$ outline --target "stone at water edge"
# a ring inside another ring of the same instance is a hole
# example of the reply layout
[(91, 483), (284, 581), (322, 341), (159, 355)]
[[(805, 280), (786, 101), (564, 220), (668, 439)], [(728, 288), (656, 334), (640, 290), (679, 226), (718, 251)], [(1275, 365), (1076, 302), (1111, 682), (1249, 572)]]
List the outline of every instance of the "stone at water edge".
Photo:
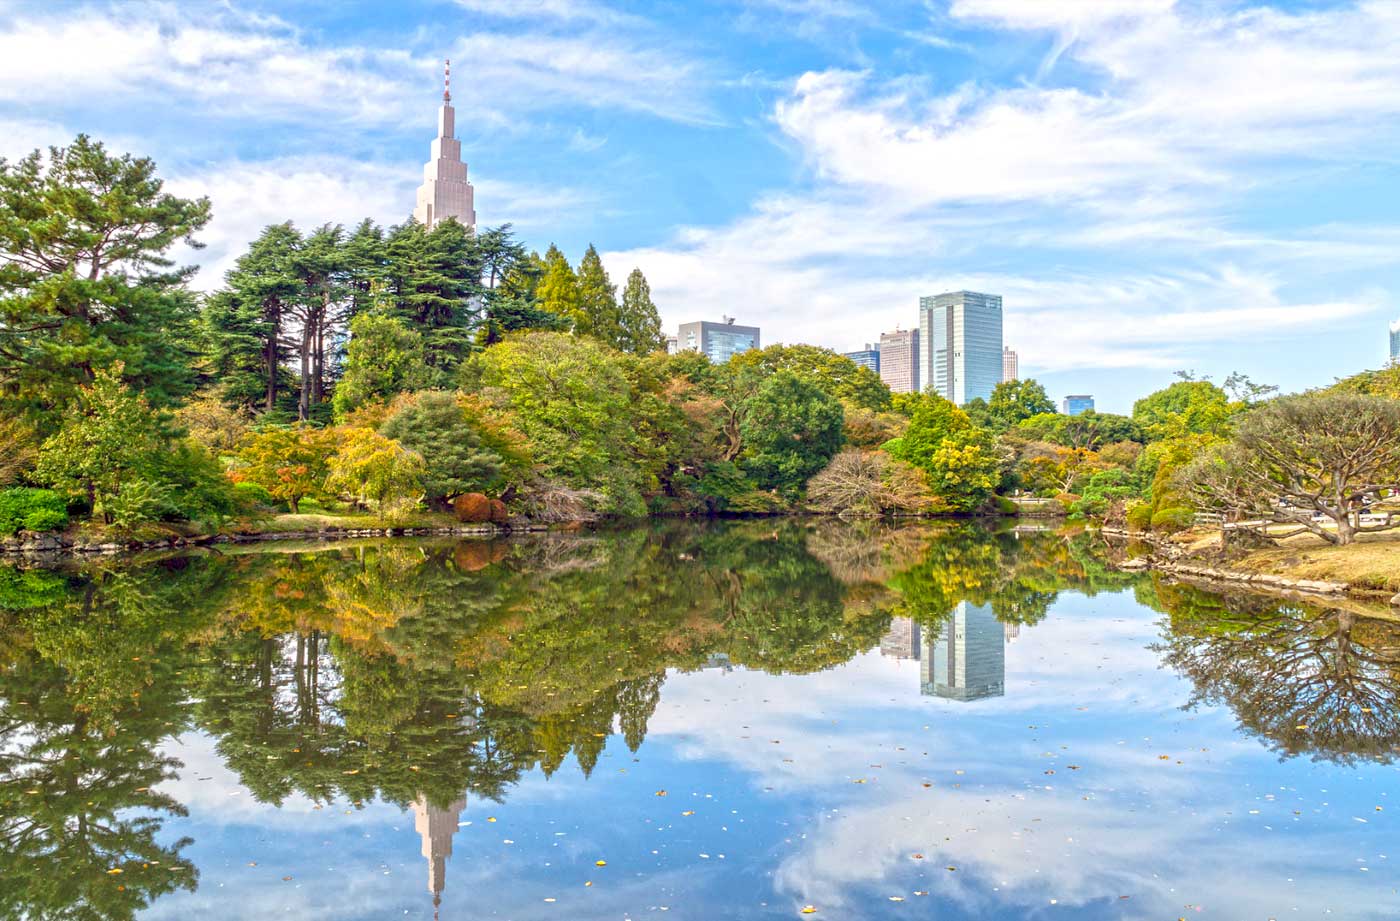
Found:
[(1400, 608), (1400, 593), (1398, 593), (1393, 597), (1391, 599), (1389, 604), (1393, 607)]

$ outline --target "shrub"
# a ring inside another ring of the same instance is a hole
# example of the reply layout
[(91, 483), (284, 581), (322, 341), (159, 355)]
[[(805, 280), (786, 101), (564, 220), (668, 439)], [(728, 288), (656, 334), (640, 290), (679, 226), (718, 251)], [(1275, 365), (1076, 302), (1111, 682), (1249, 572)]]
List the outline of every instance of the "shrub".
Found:
[(469, 492), (457, 496), (453, 501), (453, 511), (458, 520), (467, 523), (481, 523), (491, 520), (491, 500), (483, 494), (474, 492)]
[(1015, 502), (1008, 498), (1003, 496), (997, 496), (995, 502), (997, 511), (1000, 515), (1007, 516), (1016, 516), (1019, 512), (1019, 507)]
[(378, 432), (423, 456), (426, 466), (422, 487), (429, 499), (440, 501), (468, 491), (497, 495), (510, 484), (520, 480), (528, 468), (528, 458), (520, 443), (520, 438), (500, 423), (491, 421), (486, 409), (478, 400), (442, 391), (427, 391), (397, 400)]
[(251, 503), (274, 507), (279, 503), (266, 488), (254, 482), (246, 481), (235, 484), (234, 489), (235, 493), (243, 503)]
[(1194, 510), (1184, 507), (1167, 507), (1159, 510), (1151, 516), (1151, 530), (1171, 534), (1188, 528), (1194, 523)]
[(11, 535), (20, 530), (40, 531), (53, 530), (66, 526), (68, 520), (66, 499), (49, 489), (13, 488), (0, 491), (0, 534)]
[(1129, 529), (1135, 531), (1145, 531), (1151, 529), (1152, 507), (1150, 503), (1141, 502), (1128, 508), (1126, 518)]
[(874, 515), (892, 511), (921, 511), (930, 509), (931, 499), (923, 473), (911, 465), (878, 451), (867, 451), (851, 448), (839, 452), (828, 465), (808, 482), (808, 494), (813, 505), (822, 511)]

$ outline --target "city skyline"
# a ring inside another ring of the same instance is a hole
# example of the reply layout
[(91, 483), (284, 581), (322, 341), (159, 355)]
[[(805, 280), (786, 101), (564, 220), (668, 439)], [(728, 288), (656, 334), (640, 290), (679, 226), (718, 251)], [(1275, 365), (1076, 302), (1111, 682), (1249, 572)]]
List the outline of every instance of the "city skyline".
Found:
[(215, 219), (198, 237), (208, 248), (176, 255), (201, 267), (191, 284), (209, 291), (264, 226), (290, 219), (306, 230), (328, 223), (400, 223), (411, 213), (446, 56), (458, 67), (456, 134), (475, 174), (479, 226), (509, 223), (539, 252), (554, 242), (575, 259), (593, 241), (616, 279), (641, 266), (666, 325), (741, 308), (773, 340), (848, 349), (852, 303), (872, 332), (907, 322), (909, 297), (946, 288), (999, 291), (1008, 301), (1006, 340), (1028, 345), (1020, 369), (1055, 392), (1094, 391), (1102, 409), (1121, 412), (1184, 369), (1222, 381), (1233, 370), (1296, 392), (1387, 361), (1375, 332), (1395, 316), (1400, 273), (1392, 252), (1400, 167), (1375, 157), (1400, 135), (1400, 71), (1388, 64), (1400, 27), (1388, 4), (1316, 0), (1054, 4), (1024, 0), (732, 5), (510, 4), (498, 0), (410, 1), (389, 8), (273, 4), (47, 4), (17, 0), (0, 11), (0, 156), (12, 158), (85, 132), (116, 150), (154, 158), (172, 193), (211, 196)]
[(962, 290), (920, 298), (920, 315), (919, 376), (923, 391), (936, 393), (961, 406), (975, 399), (989, 400), (995, 388), (1003, 379), (1004, 358), (1003, 323), (1003, 301), (1000, 295)]

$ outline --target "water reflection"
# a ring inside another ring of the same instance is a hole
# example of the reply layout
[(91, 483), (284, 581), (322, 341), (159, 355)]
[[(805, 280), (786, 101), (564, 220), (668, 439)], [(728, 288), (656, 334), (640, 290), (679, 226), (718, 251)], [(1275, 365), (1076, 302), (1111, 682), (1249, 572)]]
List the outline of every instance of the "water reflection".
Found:
[[(985, 533), (966, 528), (891, 528), (824, 521), (662, 526), (612, 534), (552, 536), (518, 542), (400, 543), (93, 564), (65, 571), (0, 569), (0, 916), (130, 919), (168, 894), (199, 889), (188, 822), (173, 836), (165, 829), (190, 814), (170, 791), (185, 769), (175, 752), (191, 738), (209, 739), (220, 763), (258, 804), (319, 810), (388, 803), (412, 816), (434, 906), (449, 892), (449, 860), (462, 817), (473, 803), (502, 803), (533, 777), (592, 777), (612, 740), (639, 756), (671, 675), (742, 683), (744, 675), (811, 676), (875, 649), (888, 661), (917, 660), (919, 693), (971, 712), (1036, 702), (1037, 688), (1019, 685), (1018, 701), (1005, 698), (1011, 641), (1044, 619), (1064, 591), (1083, 598), (1133, 588), (1140, 602), (1167, 614), (1155, 652), (1195, 688), (1189, 707), (1228, 707), (1245, 731), (1285, 757), (1299, 754), (1337, 763), (1392, 761), (1399, 736), (1400, 626), (1358, 614), (1213, 595), (1111, 570), (1085, 535)], [(1023, 655), (1057, 654), (1031, 640)]]

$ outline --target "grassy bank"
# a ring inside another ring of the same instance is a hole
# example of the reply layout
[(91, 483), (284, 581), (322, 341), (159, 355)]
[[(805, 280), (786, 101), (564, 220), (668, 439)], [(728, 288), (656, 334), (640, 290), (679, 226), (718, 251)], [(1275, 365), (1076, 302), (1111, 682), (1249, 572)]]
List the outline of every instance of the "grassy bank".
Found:
[(1281, 547), (1255, 551), (1231, 564), (1231, 568), (1298, 579), (1334, 581), (1349, 583), (1355, 591), (1373, 592), (1390, 596), (1400, 591), (1400, 530), (1371, 535), (1362, 535), (1355, 543), (1340, 547), (1329, 545), (1311, 535), (1300, 535), (1281, 542)]

